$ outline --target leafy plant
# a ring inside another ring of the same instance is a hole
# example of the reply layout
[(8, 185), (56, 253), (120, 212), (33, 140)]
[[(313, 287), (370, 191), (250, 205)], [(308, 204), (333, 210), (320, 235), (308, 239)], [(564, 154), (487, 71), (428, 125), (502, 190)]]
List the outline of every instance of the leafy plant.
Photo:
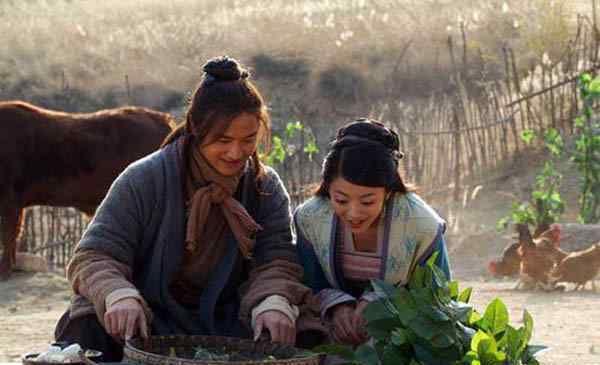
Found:
[[(564, 153), (564, 142), (559, 132), (554, 129), (549, 129), (544, 136), (544, 141), (545, 147), (550, 153), (550, 159), (546, 161), (542, 170), (536, 177), (536, 190), (532, 192), (531, 196), (529, 201), (521, 202), (514, 202), (508, 215), (501, 219), (496, 226), (498, 230), (504, 229), (511, 222), (518, 224), (529, 224), (537, 227), (542, 226), (547, 226), (558, 221), (565, 208), (564, 203), (561, 197), (559, 190), (562, 180), (562, 174), (558, 172), (555, 166), (555, 161), (560, 159)], [(522, 140), (527, 144), (531, 143), (535, 136), (534, 131), (526, 130), (521, 135)]]
[(579, 220), (583, 223), (595, 223), (600, 221), (600, 124), (597, 120), (593, 118), (593, 110), (592, 108), (594, 101), (600, 99), (600, 77), (592, 78), (590, 74), (584, 73), (579, 77), (579, 84), (580, 94), (584, 104), (582, 115), (577, 117), (575, 121), (575, 126), (577, 129), (577, 134), (575, 146), (575, 150), (571, 159), (576, 165), (581, 174), (581, 181), (579, 202), (580, 206)]
[[(590, 74), (584, 73), (578, 79), (580, 95), (583, 101), (583, 112), (575, 119), (576, 135), (574, 152), (570, 158), (575, 164), (580, 173), (579, 220), (583, 223), (596, 223), (600, 221), (600, 122), (594, 117), (593, 106), (594, 102), (600, 99), (600, 77), (593, 78)], [(556, 170), (554, 161), (563, 156), (564, 144), (559, 132), (551, 128), (545, 135), (545, 146), (550, 153), (551, 159), (545, 163), (544, 169), (536, 178), (536, 189), (528, 202), (514, 202), (508, 215), (498, 222), (497, 229), (503, 229), (511, 221), (515, 223), (524, 223), (537, 226), (550, 224), (556, 222), (564, 210), (564, 204), (558, 190), (563, 176)], [(526, 143), (530, 143), (535, 137), (533, 131), (524, 131), (521, 137)]]
[(273, 135), (271, 150), (269, 154), (263, 156), (266, 164), (272, 166), (276, 164), (282, 164), (285, 162), (286, 158), (292, 156), (298, 152), (298, 148), (297, 146), (301, 144), (297, 139), (298, 133), (304, 133), (303, 137), (309, 139), (306, 141), (305, 139), (303, 149), (299, 152), (307, 154), (310, 161), (312, 161), (313, 155), (319, 152), (318, 148), (316, 144), (316, 140), (312, 132), (305, 127), (300, 121), (287, 123), (284, 134), (283, 136)]
[(422, 267), (417, 267), (407, 287), (396, 287), (381, 281), (373, 281), (372, 286), (382, 299), (368, 305), (363, 315), (367, 322), (367, 330), (373, 340), (354, 349), (344, 345), (335, 344), (316, 347), (315, 351), (339, 356), (349, 364), (384, 365), (531, 365), (539, 364), (534, 355), (546, 347), (529, 345), (533, 330), (533, 320), (526, 310), (524, 314), (522, 327), (516, 328), (510, 325), (508, 311), (501, 299), (494, 299), (487, 307), (482, 316), (468, 304), (472, 293), (470, 288), (460, 292), (458, 281), (448, 281), (443, 273), (434, 263), (436, 254)]

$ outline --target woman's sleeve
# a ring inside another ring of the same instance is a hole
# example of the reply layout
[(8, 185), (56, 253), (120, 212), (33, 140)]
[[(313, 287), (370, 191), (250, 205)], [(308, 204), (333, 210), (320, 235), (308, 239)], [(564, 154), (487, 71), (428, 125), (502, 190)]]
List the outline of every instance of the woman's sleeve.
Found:
[(300, 262), (304, 269), (303, 283), (312, 289), (313, 293), (318, 296), (320, 303), (320, 313), (323, 320), (327, 317), (328, 311), (338, 304), (345, 303), (355, 303), (356, 299), (351, 295), (341, 290), (332, 287), (325, 275), (321, 265), (317, 257), (312, 244), (306, 238), (302, 230), (297, 223), (297, 213), (294, 219), (297, 237), (296, 246)]
[(294, 220), (297, 238), (296, 245), (296, 249), (301, 266), (302, 265), (304, 272), (303, 280), (304, 284), (311, 288), (314, 294), (318, 294), (321, 290), (331, 288), (332, 287), (326, 278), (320, 263), (317, 257), (312, 244), (308, 241), (297, 223), (297, 215), (296, 213)]
[(434, 252), (438, 252), (438, 255), (436, 259), (435, 264), (445, 273), (448, 280), (451, 280), (451, 273), (450, 268), (449, 257), (446, 245), (444, 236), (445, 228), (445, 224), (440, 224), (437, 231), (436, 235), (431, 244), (429, 249), (426, 254), (423, 255), (419, 262), (419, 265), (424, 266), (429, 258), (433, 255)]

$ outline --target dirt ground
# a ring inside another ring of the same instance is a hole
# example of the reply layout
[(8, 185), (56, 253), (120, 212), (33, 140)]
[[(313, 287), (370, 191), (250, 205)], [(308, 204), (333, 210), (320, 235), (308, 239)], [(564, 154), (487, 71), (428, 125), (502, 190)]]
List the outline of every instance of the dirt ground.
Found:
[[(474, 287), (473, 303), (480, 312), (484, 311), (486, 305), (494, 298), (501, 297), (510, 310), (511, 322), (520, 327), (523, 310), (527, 309), (533, 317), (535, 325), (532, 343), (547, 345), (552, 349), (539, 357), (543, 365), (600, 365), (600, 293), (589, 290), (582, 292), (550, 293), (513, 290), (514, 280), (492, 280), (484, 276), (477, 276), (476, 271), (470, 271), (462, 265), (456, 267), (455, 275), (461, 282), (461, 288)], [(32, 274), (18, 273), (9, 281), (0, 283), (0, 362), (18, 362), (22, 353), (44, 350), (52, 340), (54, 325), (67, 306), (69, 297), (69, 286), (60, 274), (42, 273)], [(467, 274), (471, 279), (462, 281)]]
[(10, 280), (0, 282), (0, 362), (17, 362), (23, 353), (34, 351), (38, 352), (47, 348), (53, 337), (53, 330), (55, 323), (68, 305), (70, 295), (68, 282), (60, 275), (51, 273), (15, 273)]

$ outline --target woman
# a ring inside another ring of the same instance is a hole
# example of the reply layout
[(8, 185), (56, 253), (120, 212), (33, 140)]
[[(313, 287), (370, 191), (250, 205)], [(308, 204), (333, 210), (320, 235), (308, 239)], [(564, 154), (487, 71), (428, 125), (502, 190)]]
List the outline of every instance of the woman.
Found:
[(297, 209), (294, 216), (297, 235), (297, 250), (305, 272), (305, 282), (321, 300), (321, 319), (332, 322), (332, 336), (334, 341), (346, 344), (357, 345), (367, 340), (361, 313), (369, 302), (377, 299), (375, 293), (369, 290), (371, 279), (381, 279), (390, 283), (402, 285), (408, 282), (416, 264), (424, 264), (434, 251), (438, 251), (437, 265), (450, 277), (447, 252), (443, 237), (445, 222), (416, 194), (405, 184), (398, 172), (398, 163), (401, 156), (397, 134), (378, 122), (360, 119), (341, 128), (338, 132), (323, 163), (322, 181), (315, 195)]
[(132, 164), (116, 179), (78, 245), (67, 270), (75, 295), (71, 306), (58, 323), (55, 335), (57, 340), (72, 342), (105, 352), (104, 361), (118, 361), (122, 356), (122, 341), (137, 335), (200, 334), (244, 337), (259, 336), (263, 329), (268, 331), (272, 340), (292, 344), (295, 340), (295, 321), (298, 315), (298, 306), (311, 291), (300, 283), (302, 272), (292, 242), (289, 197), (277, 174), (258, 160), (257, 151), (259, 143), (270, 138), (270, 121), (263, 98), (248, 77), (248, 72), (233, 59), (224, 57), (211, 60), (205, 65), (202, 79), (191, 99), (185, 122), (168, 137), (160, 150)]

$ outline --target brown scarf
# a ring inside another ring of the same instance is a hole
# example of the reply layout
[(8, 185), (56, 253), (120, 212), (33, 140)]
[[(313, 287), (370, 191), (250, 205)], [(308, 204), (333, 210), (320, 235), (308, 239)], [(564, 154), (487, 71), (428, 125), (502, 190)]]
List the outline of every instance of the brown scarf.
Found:
[(223, 176), (210, 166), (197, 147), (190, 146), (191, 157), (188, 162), (188, 170), (186, 186), (190, 207), (190, 213), (187, 224), (186, 247), (190, 252), (196, 252), (206, 247), (205, 243), (218, 242), (226, 224), (231, 229), (238, 243), (238, 247), (244, 257), (249, 259), (254, 245), (254, 234), (263, 227), (256, 223), (243, 206), (233, 196), (238, 186), (239, 181), (244, 172), (243, 168), (236, 176)]

